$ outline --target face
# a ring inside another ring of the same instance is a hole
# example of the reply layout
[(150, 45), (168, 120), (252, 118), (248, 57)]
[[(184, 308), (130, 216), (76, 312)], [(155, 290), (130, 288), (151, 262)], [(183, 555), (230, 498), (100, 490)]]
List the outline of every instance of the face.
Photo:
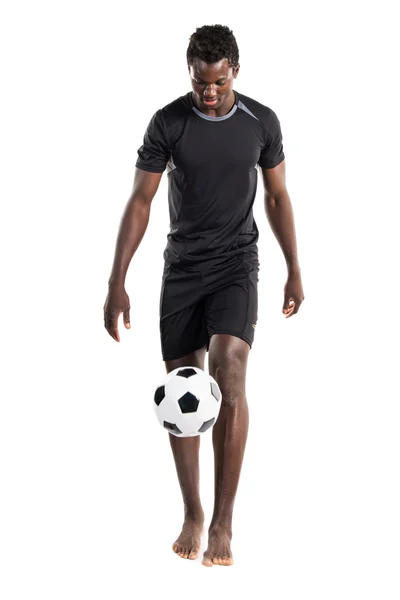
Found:
[(232, 90), (233, 82), (239, 72), (240, 64), (234, 69), (229, 66), (228, 59), (224, 58), (218, 62), (209, 64), (195, 58), (193, 65), (188, 66), (193, 91), (194, 101), (198, 108), (203, 112), (212, 113), (214, 112), (223, 114), (223, 111), (232, 107)]

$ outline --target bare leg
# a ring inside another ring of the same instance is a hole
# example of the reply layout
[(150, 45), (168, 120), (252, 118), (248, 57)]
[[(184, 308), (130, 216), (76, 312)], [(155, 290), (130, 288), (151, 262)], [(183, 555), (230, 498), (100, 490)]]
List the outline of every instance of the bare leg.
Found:
[(209, 372), (217, 381), (222, 391), (222, 402), (219, 416), (213, 428), (213, 438), (215, 473), (215, 493), (214, 510), (209, 529), (209, 541), (207, 550), (204, 554), (202, 564), (209, 566), (216, 564), (228, 566), (234, 563), (230, 546), (232, 535), (232, 519), (233, 507), (241, 471), (248, 431), (249, 415), (247, 401), (245, 393), (245, 381), (248, 355), (250, 347), (245, 341), (233, 336), (224, 334), (214, 334), (210, 340), (209, 357)]
[[(195, 559), (198, 555), (201, 543), (201, 535), (203, 531), (204, 519), (204, 512), (201, 504), (199, 492), (199, 458), (200, 436), (181, 438), (169, 433), (170, 443), (173, 454), (184, 503), (184, 522), (182, 530), (172, 547), (175, 552), (184, 558)], [(181, 366), (195, 366), (204, 370), (206, 347), (204, 347), (184, 357), (171, 361), (165, 361), (167, 373)]]

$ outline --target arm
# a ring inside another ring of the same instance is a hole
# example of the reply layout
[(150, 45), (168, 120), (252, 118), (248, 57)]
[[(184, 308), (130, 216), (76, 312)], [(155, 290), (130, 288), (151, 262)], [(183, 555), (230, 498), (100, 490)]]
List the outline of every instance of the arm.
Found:
[(293, 212), (288, 192), (286, 188), (285, 175), (285, 160), (273, 168), (261, 168), (265, 192), (265, 211), (272, 230), (279, 243), (284, 254), (288, 270), (288, 278), (284, 290), (284, 300), (282, 311), (287, 319), (298, 312), (300, 306), (304, 299), (304, 294), (302, 286), (300, 267), (297, 255), (297, 248)]
[(286, 186), (285, 175), (285, 159), (279, 165), (273, 168), (261, 168), (264, 187), (264, 194), (265, 210), (270, 226), (284, 254), (289, 274), (299, 272), (300, 268), (297, 253), (297, 247), (292, 206)]
[(141, 242), (147, 228), (149, 220), (151, 203), (157, 191), (163, 173), (145, 171), (136, 167), (132, 192), (124, 211), (120, 224), (116, 245), (115, 254), (112, 269), (109, 280), (109, 286), (116, 284), (120, 284), (124, 285), (127, 272), (130, 262), (133, 256)]
[(109, 335), (119, 342), (118, 321), (120, 313), (122, 313), (125, 327), (130, 330), (130, 302), (129, 297), (125, 290), (125, 279), (130, 262), (142, 240), (148, 225), (151, 203), (157, 191), (163, 173), (170, 157), (170, 148), (162, 108), (153, 114), (145, 132), (142, 145), (138, 150), (138, 157), (136, 162), (133, 189), (120, 223), (112, 269), (109, 279), (109, 289), (104, 308), (104, 323)]

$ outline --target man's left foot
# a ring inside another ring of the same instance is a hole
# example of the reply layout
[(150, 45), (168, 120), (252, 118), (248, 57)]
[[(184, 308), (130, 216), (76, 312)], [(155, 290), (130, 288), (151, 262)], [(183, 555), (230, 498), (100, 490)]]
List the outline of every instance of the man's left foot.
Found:
[(215, 564), (225, 566), (233, 565), (232, 553), (230, 547), (232, 535), (231, 530), (225, 527), (217, 527), (209, 530), (209, 536), (208, 547), (203, 556), (202, 564), (209, 567)]

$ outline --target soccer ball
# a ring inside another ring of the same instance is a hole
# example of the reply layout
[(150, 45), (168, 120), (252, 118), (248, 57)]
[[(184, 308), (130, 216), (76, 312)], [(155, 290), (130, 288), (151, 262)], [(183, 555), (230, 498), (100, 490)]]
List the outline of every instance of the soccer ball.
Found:
[(222, 395), (219, 386), (213, 377), (206, 374), (201, 368), (187, 366), (177, 368), (169, 373), (157, 388), (154, 395), (154, 406), (157, 417), (161, 425), (171, 433), (178, 437), (191, 437), (206, 432), (215, 422), (219, 413)]

